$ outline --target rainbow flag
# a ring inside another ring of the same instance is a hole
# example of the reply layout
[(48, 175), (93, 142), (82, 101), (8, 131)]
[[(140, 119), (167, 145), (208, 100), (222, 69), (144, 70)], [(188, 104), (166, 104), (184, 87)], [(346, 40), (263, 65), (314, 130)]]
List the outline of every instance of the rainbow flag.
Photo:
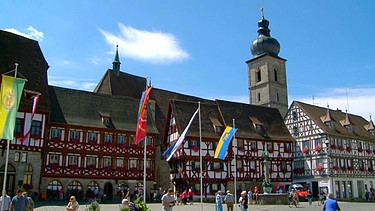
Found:
[(16, 116), (18, 109), (23, 90), (26, 80), (22, 79), (15, 78), (10, 76), (2, 75), (1, 89), (0, 110), (0, 139), (14, 140), (14, 131), (16, 120)]
[(218, 158), (222, 160), (224, 160), (225, 156), (226, 153), (230, 142), (232, 138), (237, 130), (238, 129), (227, 126), (220, 139), (215, 151), (214, 158)]
[(149, 94), (152, 88), (150, 85), (142, 94), (142, 97), (141, 97), (139, 109), (138, 113), (137, 124), (136, 135), (133, 143), (136, 144), (143, 140), (146, 136), (147, 120), (147, 106), (148, 102)]

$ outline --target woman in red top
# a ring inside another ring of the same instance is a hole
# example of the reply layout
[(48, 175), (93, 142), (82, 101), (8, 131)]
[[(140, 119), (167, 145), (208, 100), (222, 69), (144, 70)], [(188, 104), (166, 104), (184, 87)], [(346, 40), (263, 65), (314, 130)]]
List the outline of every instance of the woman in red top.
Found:
[(190, 205), (194, 204), (193, 203), (193, 196), (194, 194), (192, 190), (190, 189), (189, 188), (188, 195)]

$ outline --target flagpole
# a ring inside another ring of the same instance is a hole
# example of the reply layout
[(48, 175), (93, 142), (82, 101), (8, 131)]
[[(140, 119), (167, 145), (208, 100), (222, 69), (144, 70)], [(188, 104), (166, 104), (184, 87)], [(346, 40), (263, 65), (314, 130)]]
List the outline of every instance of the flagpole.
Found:
[[(233, 140), (233, 145), (232, 149), (233, 149), (235, 168), (234, 173), (234, 189), (235, 199), (234, 206), (236, 210), (238, 210), (237, 207), (237, 183), (236, 185), (237, 181), (236, 181), (237, 179), (236, 175), (237, 173), (237, 169), (236, 156), (236, 152), (235, 143), (237, 147), (237, 142), (235, 142), (236, 138), (235, 133), (234, 135)], [(235, 128), (235, 119), (233, 119), (233, 128)]]
[(200, 195), (200, 203), (201, 211), (203, 211), (203, 176), (202, 159), (202, 143), (201, 126), (201, 117), (200, 102), (198, 102), (199, 116), (199, 133), (200, 149), (200, 181), (201, 192)]
[[(5, 194), (5, 190), (7, 178), (7, 171), (8, 167), (9, 155), (10, 141), (12, 140), (6, 139), (7, 143), (6, 158), (5, 163), (4, 176), (3, 185), (3, 189), (1, 194), (2, 196), (2, 202), (3, 202), (1, 206), (1, 211), (5, 210), (4, 209)], [(14, 76), (16, 79), (17, 75), (18, 63), (15, 63), (15, 76)]]
[[(144, 175), (143, 182), (143, 193), (144, 203), (146, 206), (146, 166), (147, 168), (146, 163), (147, 159), (146, 155), (147, 156), (146, 150), (147, 140), (147, 130), (146, 132), (146, 136), (144, 142), (144, 160), (143, 164), (144, 162), (143, 171), (144, 169), (143, 174)], [(147, 92), (148, 84), (147, 86), (148, 82), (148, 77), (146, 77), (146, 89), (145, 89)], [(148, 117), (148, 105), (146, 105), (146, 114), (147, 116), (145, 117)]]

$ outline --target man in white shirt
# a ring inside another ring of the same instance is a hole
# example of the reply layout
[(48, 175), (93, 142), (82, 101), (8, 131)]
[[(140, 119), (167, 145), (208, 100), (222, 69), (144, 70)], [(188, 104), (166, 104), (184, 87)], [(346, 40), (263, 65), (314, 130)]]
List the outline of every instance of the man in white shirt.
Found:
[[(2, 207), (3, 209), (3, 211), (7, 211), (9, 210), (9, 206), (11, 202), (11, 200), (10, 196), (7, 195), (5, 189), (3, 193), (1, 197), (0, 195), (0, 211)], [(4, 201), (3, 199), (4, 197)]]

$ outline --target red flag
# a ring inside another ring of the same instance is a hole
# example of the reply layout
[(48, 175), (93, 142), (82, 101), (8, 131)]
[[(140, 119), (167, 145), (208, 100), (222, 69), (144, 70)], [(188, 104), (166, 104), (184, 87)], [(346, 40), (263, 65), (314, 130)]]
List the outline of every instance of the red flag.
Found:
[(139, 109), (138, 114), (137, 124), (136, 135), (133, 143), (136, 144), (143, 140), (146, 136), (147, 120), (147, 107), (149, 95), (150, 92), (152, 87), (150, 86), (142, 93), (142, 97), (141, 97)]
[(25, 135), (20, 139), (21, 143), (29, 136), (31, 130), (32, 120), (33, 120), (36, 109), (38, 103), (39, 97), (41, 95), (36, 95), (34, 96), (33, 97), (33, 104), (32, 108), (31, 121), (29, 129)]

